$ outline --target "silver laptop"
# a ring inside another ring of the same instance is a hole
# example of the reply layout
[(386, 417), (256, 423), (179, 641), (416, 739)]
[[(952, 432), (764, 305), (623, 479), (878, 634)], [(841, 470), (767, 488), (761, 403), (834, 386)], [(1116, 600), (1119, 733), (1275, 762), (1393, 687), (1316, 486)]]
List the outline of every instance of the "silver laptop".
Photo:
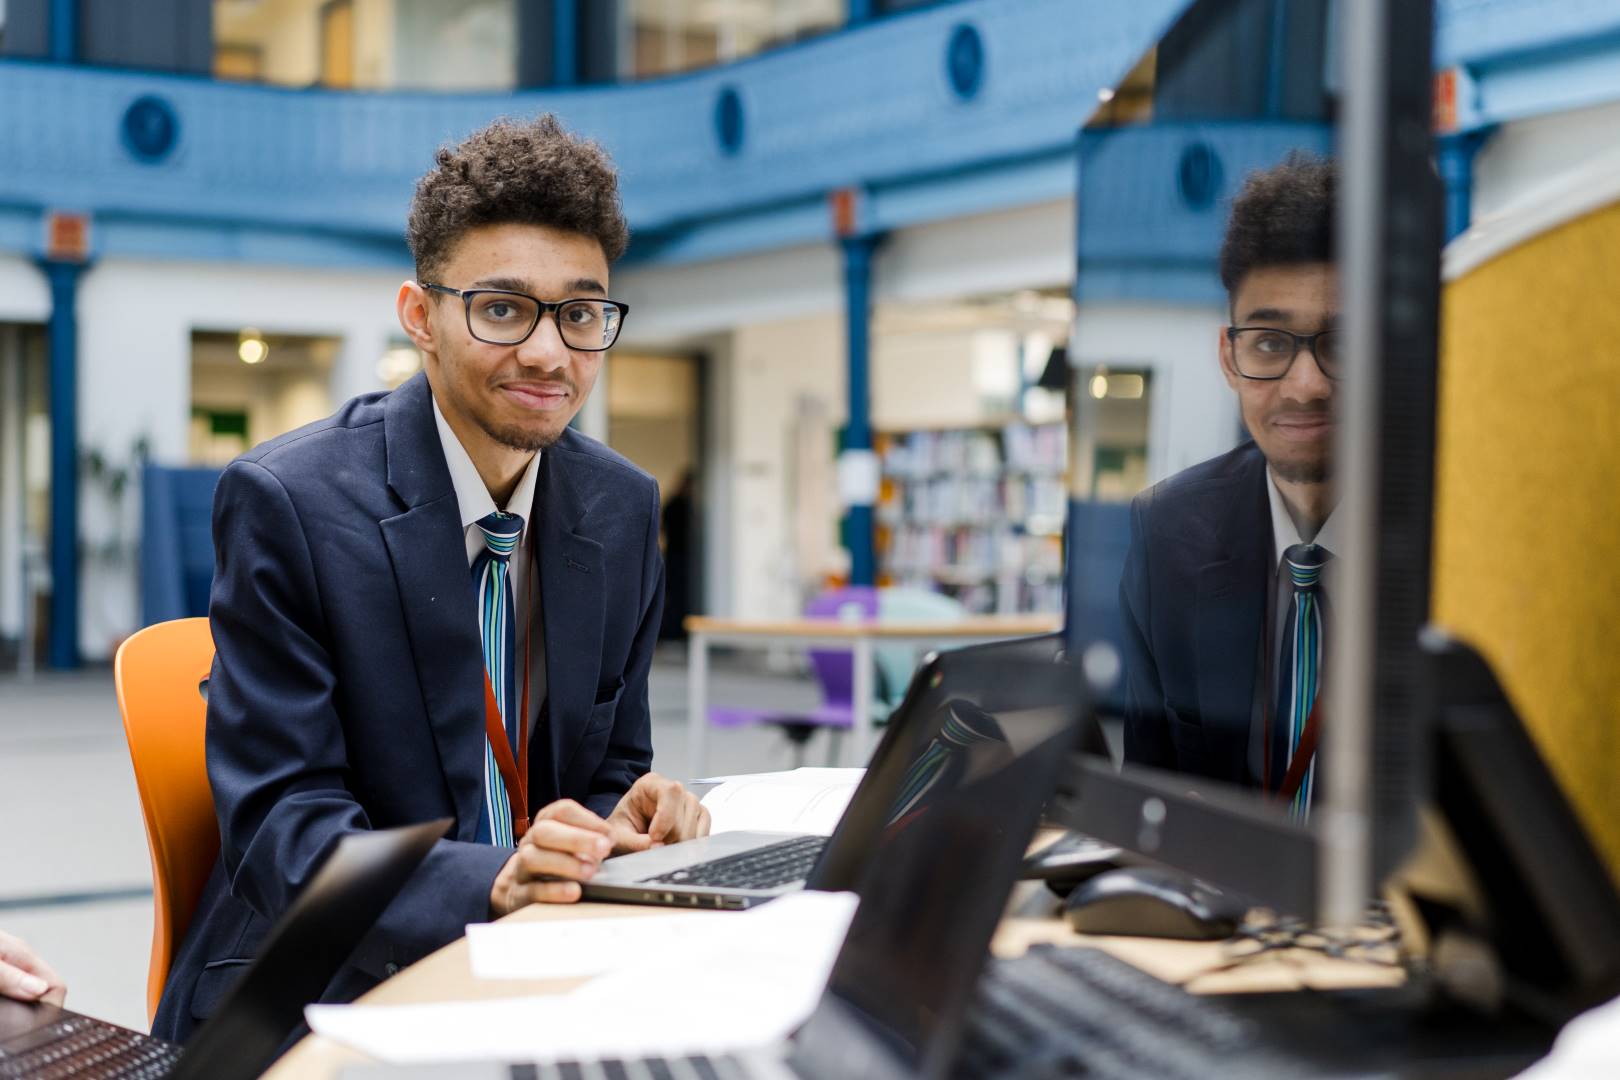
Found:
[(228, 993), (216, 1013), (184, 1047), (56, 1006), (0, 999), (0, 1078), (39, 1076), (100, 1080), (247, 1080), (259, 1076), (302, 1022), (304, 1005), (317, 999), (340, 967), (451, 823), (448, 818), (405, 827), (346, 834), (271, 932), (255, 962)]
[[(1061, 666), (1012, 662), (960, 672), (964, 690), (907, 720), (920, 744), (940, 749), (892, 808), (872, 838), (873, 854), (856, 889), (861, 901), (821, 999), (807, 1024), (787, 1043), (744, 1054), (531, 1064), (465, 1063), (407, 1066), (360, 1066), (344, 1070), (344, 1080), (620, 1080), (783, 1078), (787, 1080), (936, 1080), (947, 1075), (957, 1057), (966, 1014), (1026, 845), (1076, 740), (1081, 703)], [(964, 741), (947, 737), (950, 727), (971, 719), (974, 736)], [(978, 701), (997, 700), (995, 710), (980, 707)]]
[(962, 668), (978, 671), (1005, 661), (1056, 664), (1062, 654), (1059, 634), (930, 654), (918, 668), (843, 816), (831, 836), (752, 831), (731, 831), (606, 860), (592, 880), (583, 886), (583, 899), (739, 910), (806, 887), (827, 891), (853, 890), (874, 839), (928, 767), (931, 753), (941, 753), (934, 741), (973, 737), (971, 718), (959, 718), (918, 744), (917, 732), (952, 695)]

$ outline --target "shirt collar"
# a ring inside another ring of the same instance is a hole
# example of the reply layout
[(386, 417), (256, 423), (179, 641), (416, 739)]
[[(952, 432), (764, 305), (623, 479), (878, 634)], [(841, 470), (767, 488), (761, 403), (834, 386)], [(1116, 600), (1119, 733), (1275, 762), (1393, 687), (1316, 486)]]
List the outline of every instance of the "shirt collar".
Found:
[[(449, 425), (435, 399), (432, 403), (435, 422), (457, 499), (462, 526), (467, 528), (498, 509), (494, 501), (465, 448)], [(506, 505), (506, 511), (520, 514), (524, 519), (523, 533), (527, 533), (532, 509), (541, 452), (537, 451), (531, 459)]]
[(1335, 556), (1342, 554), (1335, 513), (1330, 513), (1327, 519), (1309, 540), (1301, 536), (1291, 516), (1271, 470), (1268, 465), (1266, 486), (1269, 502), (1275, 548), (1274, 552), (1275, 560), (1274, 567), (1280, 564), (1286, 550), (1295, 544), (1314, 543), (1325, 548)]

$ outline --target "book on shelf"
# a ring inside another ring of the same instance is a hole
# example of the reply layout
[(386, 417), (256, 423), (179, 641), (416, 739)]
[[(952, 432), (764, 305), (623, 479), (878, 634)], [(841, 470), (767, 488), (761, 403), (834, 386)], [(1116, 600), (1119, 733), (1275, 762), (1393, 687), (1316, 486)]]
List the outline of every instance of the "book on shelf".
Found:
[(975, 614), (1054, 613), (1062, 610), (1063, 532), (1067, 495), (1065, 483), (1067, 436), (1066, 425), (1012, 423), (1001, 427), (900, 432), (879, 436), (883, 481), (878, 509), (880, 572), (887, 583), (926, 588), (953, 596)]

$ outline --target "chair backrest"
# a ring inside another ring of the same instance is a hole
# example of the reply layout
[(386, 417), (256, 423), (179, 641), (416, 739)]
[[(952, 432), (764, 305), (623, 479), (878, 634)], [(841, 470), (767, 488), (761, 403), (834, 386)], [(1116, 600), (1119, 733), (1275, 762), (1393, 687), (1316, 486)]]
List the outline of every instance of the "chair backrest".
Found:
[[(848, 649), (836, 650), (811, 650), (809, 655), (812, 666), (822, 690), (826, 704), (848, 706), (853, 704), (853, 657)], [(811, 618), (840, 619), (853, 607), (865, 621), (875, 621), (878, 611), (878, 591), (871, 586), (851, 586), (823, 592), (806, 604), (805, 615)]]
[(183, 939), (219, 850), (218, 827), (204, 759), (206, 704), (202, 688), (210, 672), (214, 650), (207, 618), (188, 618), (150, 625), (122, 643), (115, 658), (115, 684), (149, 843), (154, 883), (154, 927), (147, 993), (149, 1020), (154, 1016), (173, 957)]

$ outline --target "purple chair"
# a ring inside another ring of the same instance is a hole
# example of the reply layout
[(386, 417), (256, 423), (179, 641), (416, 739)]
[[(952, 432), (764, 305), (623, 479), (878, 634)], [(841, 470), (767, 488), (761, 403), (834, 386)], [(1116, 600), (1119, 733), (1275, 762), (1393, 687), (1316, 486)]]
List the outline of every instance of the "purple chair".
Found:
[[(758, 724), (771, 724), (781, 727), (794, 747), (795, 766), (803, 765), (808, 741), (818, 728), (830, 728), (836, 736), (853, 725), (854, 655), (848, 650), (828, 650), (812, 649), (808, 655), (822, 693), (823, 703), (812, 710), (785, 712), (780, 709), (720, 706), (710, 707), (709, 722), (716, 727), (732, 728)], [(878, 613), (878, 591), (871, 586), (851, 586), (819, 594), (807, 604), (805, 613), (808, 618), (839, 619), (850, 604), (860, 609), (862, 621), (875, 621)]]

